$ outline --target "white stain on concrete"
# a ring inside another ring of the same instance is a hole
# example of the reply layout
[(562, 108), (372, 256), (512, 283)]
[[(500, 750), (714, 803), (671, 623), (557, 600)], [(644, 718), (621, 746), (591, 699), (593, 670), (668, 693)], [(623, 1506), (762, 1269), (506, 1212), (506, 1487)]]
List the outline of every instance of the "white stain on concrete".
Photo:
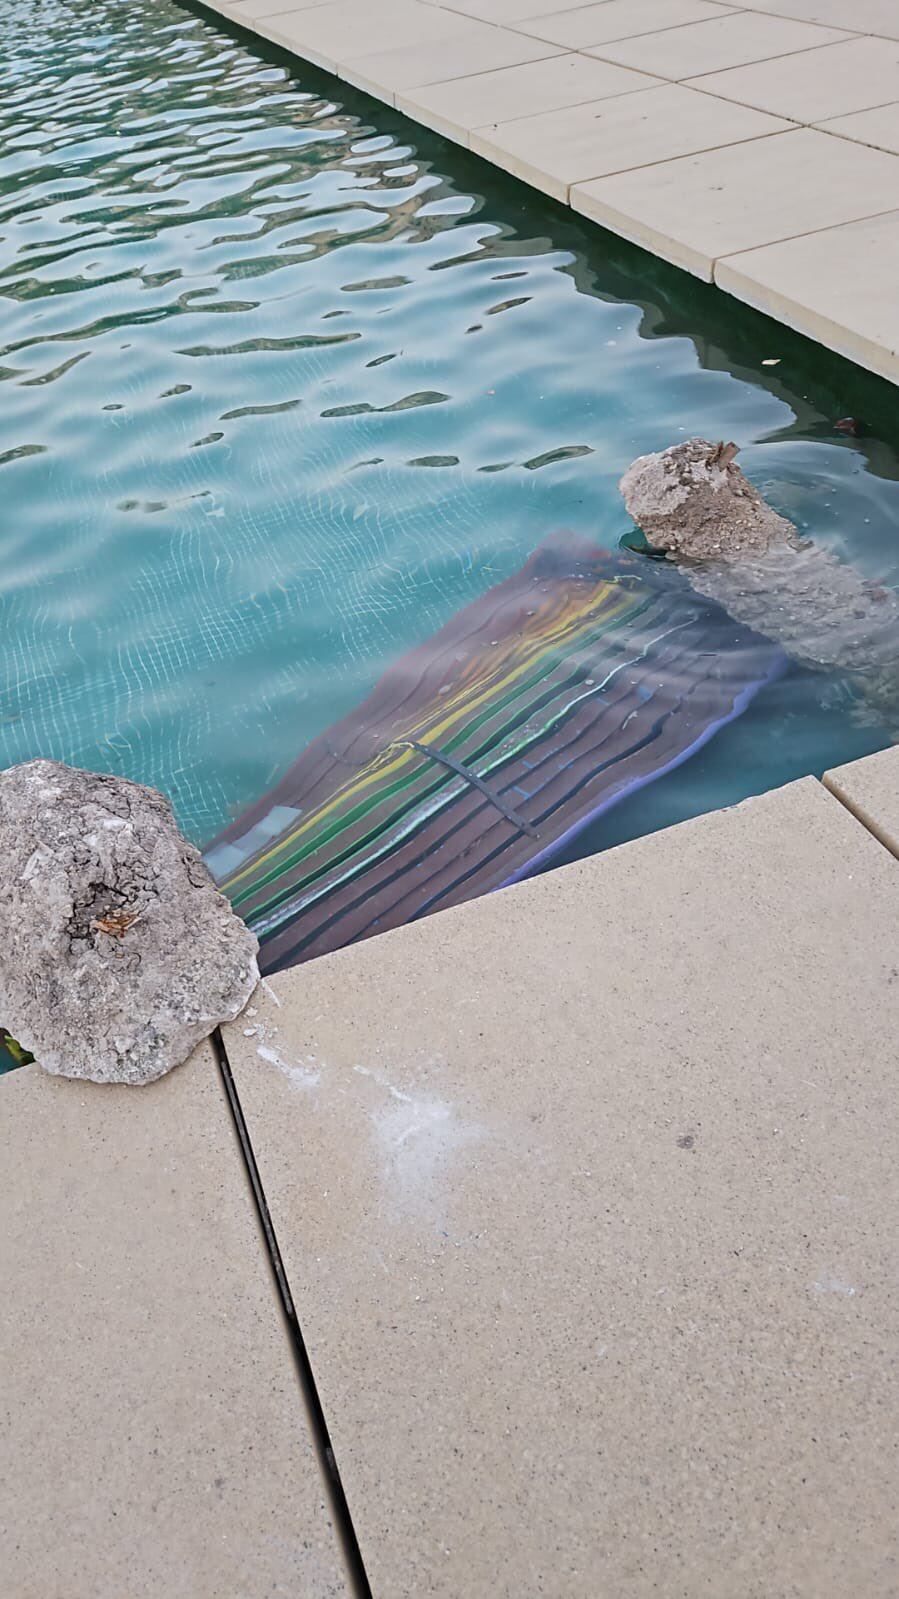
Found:
[(276, 1007), (280, 1009), (282, 1003), (279, 997), (266, 978), (261, 978), (261, 986)]
[(378, 1146), (382, 1181), (395, 1200), (436, 1222), (441, 1220), (448, 1180), (455, 1158), (462, 1149), (482, 1139), (486, 1130), (479, 1124), (464, 1120), (450, 1102), (426, 1091), (407, 1092), (396, 1087), (381, 1069), (356, 1065), (354, 1071), (373, 1080), (383, 1092), (384, 1098), (370, 1113)]
[(823, 1273), (821, 1278), (813, 1282), (810, 1286), (813, 1292), (821, 1294), (835, 1294), (853, 1298), (857, 1292), (857, 1288), (829, 1273)]
[(270, 1033), (277, 1033), (277, 1028), (268, 1028), (261, 1022), (253, 1031), (261, 1039), (255, 1049), (260, 1058), (273, 1065), (284, 1074), (294, 1089), (307, 1091), (317, 1086), (320, 1080), (321, 1072), (316, 1062), (316, 1057), (310, 1055), (298, 1061), (287, 1060), (269, 1040)]
[(389, 1093), (393, 1098), (406, 1103), (412, 1103), (411, 1096), (399, 1090), (388, 1081), (384, 1072), (376, 1068), (370, 1068), (360, 1065), (356, 1065), (353, 1070), (359, 1074), (371, 1078)]

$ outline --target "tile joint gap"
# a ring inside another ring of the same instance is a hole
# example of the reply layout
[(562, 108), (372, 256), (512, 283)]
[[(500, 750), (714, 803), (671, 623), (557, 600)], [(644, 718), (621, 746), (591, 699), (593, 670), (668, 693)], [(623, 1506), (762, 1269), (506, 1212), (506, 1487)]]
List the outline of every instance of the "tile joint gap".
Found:
[[(872, 221), (884, 216), (890, 216), (899, 210), (899, 204), (888, 207), (885, 211), (878, 211), (838, 222), (827, 223), (818, 228), (810, 228), (795, 234), (787, 234), (772, 240), (767, 240), (759, 244), (743, 246), (739, 250), (728, 252), (713, 258), (712, 265), (714, 270), (721, 263), (736, 261), (741, 257), (755, 252), (799, 239), (814, 236), (821, 233), (836, 232), (843, 228), (848, 228), (860, 222)], [(712, 278), (718, 288), (717, 278)]]
[(821, 780), (824, 787), (854, 818), (893, 858), (899, 860), (899, 846), (889, 838), (884, 831), (865, 810), (865, 809), (847, 796), (839, 786), (835, 784), (830, 773), (825, 773)]
[(325, 1481), (334, 1527), (341, 1546), (353, 1599), (372, 1599), (372, 1594), (338, 1467), (309, 1355), (296, 1310), (223, 1036), (219, 1026), (210, 1036), (223, 1090), (232, 1119), (277, 1295), (284, 1318), (320, 1470)]
[[(758, 143), (783, 136), (780, 130), (774, 130), (770, 132), (750, 135), (745, 138), (708, 146), (685, 155), (665, 156), (630, 167), (620, 168), (594, 176), (572, 180), (568, 185), (569, 193), (593, 183), (600, 183), (608, 179), (662, 167), (673, 163), (751, 143)], [(482, 157), (489, 161), (494, 160), (490, 155)], [(658, 254), (648, 246), (643, 246), (654, 254)], [(529, 179), (523, 179), (524, 183), (530, 183)], [(634, 220), (641, 220), (635, 216)]]

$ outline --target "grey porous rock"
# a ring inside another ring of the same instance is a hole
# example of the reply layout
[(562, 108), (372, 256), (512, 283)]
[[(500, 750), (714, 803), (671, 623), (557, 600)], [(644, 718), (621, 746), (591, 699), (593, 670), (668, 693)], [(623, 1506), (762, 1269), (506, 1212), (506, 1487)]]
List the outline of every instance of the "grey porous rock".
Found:
[(257, 941), (216, 888), (197, 850), (179, 834), (168, 801), (158, 792), (117, 777), (77, 770), (52, 761), (37, 760), (0, 772), (0, 1021), (49, 1072), (104, 1083), (145, 1084), (182, 1062), (216, 1025), (236, 1018), (258, 982)]
[(697, 591), (719, 602), (734, 618), (779, 643), (792, 658), (804, 666), (848, 675), (878, 720), (899, 731), (899, 595), (867, 579), (829, 551), (801, 537), (794, 526), (771, 507), (736, 464), (737, 445), (692, 439), (635, 460), (622, 477), (620, 487), (627, 509), (652, 546), (680, 565)]

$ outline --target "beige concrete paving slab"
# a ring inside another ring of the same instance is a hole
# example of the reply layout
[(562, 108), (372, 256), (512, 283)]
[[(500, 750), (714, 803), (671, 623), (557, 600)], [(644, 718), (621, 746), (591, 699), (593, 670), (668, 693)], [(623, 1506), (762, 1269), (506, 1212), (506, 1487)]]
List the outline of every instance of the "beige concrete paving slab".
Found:
[[(571, 7), (571, 0), (523, 0), (453, 0), (448, 9), (498, 24), (514, 24), (519, 20), (533, 15), (550, 13), (554, 11), (568, 11)], [(431, 3), (445, 3), (445, 0), (431, 0)]]
[(333, 3), (295, 12), (258, 18), (257, 27), (270, 39), (298, 52), (313, 63), (338, 72), (342, 63), (382, 49), (386, 39), (395, 39), (407, 46), (418, 46), (450, 38), (464, 30), (465, 22), (458, 14), (415, 0), (385, 0), (374, 6), (367, 0), (337, 0)]
[(835, 135), (852, 139), (899, 155), (899, 100), (891, 104), (818, 124), (822, 130)]
[[(831, 770), (824, 775), (824, 783), (830, 790), (893, 855), (899, 858), (899, 744), (862, 759)], [(887, 938), (892, 937), (892, 930), (885, 929)]]
[[(662, 162), (723, 143), (762, 138), (788, 125), (740, 106), (740, 116), (724, 116), (721, 103), (681, 85), (661, 85), (638, 93), (625, 94), (472, 132), (471, 148), (517, 176), (560, 199), (567, 199), (570, 186), (604, 174)], [(626, 70), (609, 66), (609, 72)]]
[(723, 72), (694, 78), (694, 87), (806, 124), (874, 107), (899, 98), (899, 43), (870, 38), (857, 38)]
[(570, 198), (573, 208), (710, 281), (716, 259), (881, 212), (899, 190), (899, 158), (809, 129), (796, 130), (573, 187)]
[(861, 33), (877, 34), (897, 39), (899, 35), (899, 8), (894, 0), (853, 0), (850, 6), (843, 0), (744, 0), (751, 8), (788, 17), (829, 25)]
[(337, 61), (312, 45), (308, 47), (296, 41), (294, 36), (297, 31), (291, 24), (303, 19), (308, 14), (305, 10), (301, 13), (278, 13), (256, 17), (250, 22), (248, 18), (243, 26), (250, 26), (258, 36), (300, 56), (304, 60), (337, 76), (338, 70)]
[(260, 1247), (249, 1194), (210, 1049), (205, 1045), (184, 1067), (142, 1090), (55, 1079), (30, 1066), (0, 1079), (4, 1179), (0, 1192), (0, 1377), (3, 1423), (1, 1590), (5, 1599), (249, 1599), (265, 1595), (342, 1596), (347, 1592), (284, 1334)]
[[(477, 74), (461, 80), (424, 86), (411, 93), (395, 97), (398, 108), (417, 120), (466, 144), (472, 130), (601, 98), (609, 83), (607, 64), (576, 53), (567, 52), (512, 68)], [(643, 75), (633, 81), (635, 91), (646, 87)], [(543, 45), (550, 51), (557, 47)]]
[(609, 60), (676, 81), (850, 38), (848, 33), (748, 11), (594, 47), (593, 52)]
[(476, 1599), (596, 1599), (596, 1595), (894, 1599), (897, 1564), (895, 1441), (897, 1424), (896, 1069), (899, 869), (879, 843), (813, 779), (474, 902), (277, 977), (253, 1039), (232, 1027), (227, 1042), (375, 1594)]
[(206, 10), (218, 13), (228, 18), (232, 17), (232, 6), (225, 0), (202, 0)]
[(895, 382), (899, 377), (899, 210), (885, 215), (798, 237), (769, 247), (726, 257), (715, 265), (715, 281), (728, 292)]
[[(238, 23), (246, 23), (250, 20), (275, 14), (282, 15), (286, 13), (307, 10), (322, 4), (332, 4), (335, 0), (294, 0), (294, 4), (289, 0), (228, 0), (219, 7)], [(204, 5), (209, 0), (203, 0)]]
[(577, 49), (670, 27), (718, 17), (728, 8), (702, 0), (599, 0), (599, 2), (565, 11), (545, 11), (514, 24), (521, 30), (572, 49)]
[(508, 68), (561, 53), (559, 48), (512, 31), (459, 16), (453, 35), (437, 42), (402, 46), (348, 59), (339, 69), (343, 78), (376, 93), (390, 93), (454, 79), (472, 80), (494, 68)]

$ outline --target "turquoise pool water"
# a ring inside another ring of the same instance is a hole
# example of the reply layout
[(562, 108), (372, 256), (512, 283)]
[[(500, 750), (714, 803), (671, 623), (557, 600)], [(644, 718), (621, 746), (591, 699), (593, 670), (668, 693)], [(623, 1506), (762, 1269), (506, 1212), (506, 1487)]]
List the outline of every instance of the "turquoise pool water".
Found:
[[(474, 159), (322, 75), (288, 66), (166, 0), (0, 0), (0, 480), (3, 520), (0, 765), (45, 755), (154, 784), (170, 796), (184, 830), (202, 843), (275, 782), (311, 738), (354, 707), (390, 663), (523, 562), (543, 537), (563, 526), (614, 548), (628, 529), (616, 481), (633, 456), (693, 433), (737, 439), (745, 468), (771, 500), (813, 537), (881, 583), (899, 584), (899, 428), (884, 386), (494, 173)], [(888, 742), (842, 678), (790, 671), (693, 760), (587, 831), (575, 846), (579, 854), (868, 752)]]

